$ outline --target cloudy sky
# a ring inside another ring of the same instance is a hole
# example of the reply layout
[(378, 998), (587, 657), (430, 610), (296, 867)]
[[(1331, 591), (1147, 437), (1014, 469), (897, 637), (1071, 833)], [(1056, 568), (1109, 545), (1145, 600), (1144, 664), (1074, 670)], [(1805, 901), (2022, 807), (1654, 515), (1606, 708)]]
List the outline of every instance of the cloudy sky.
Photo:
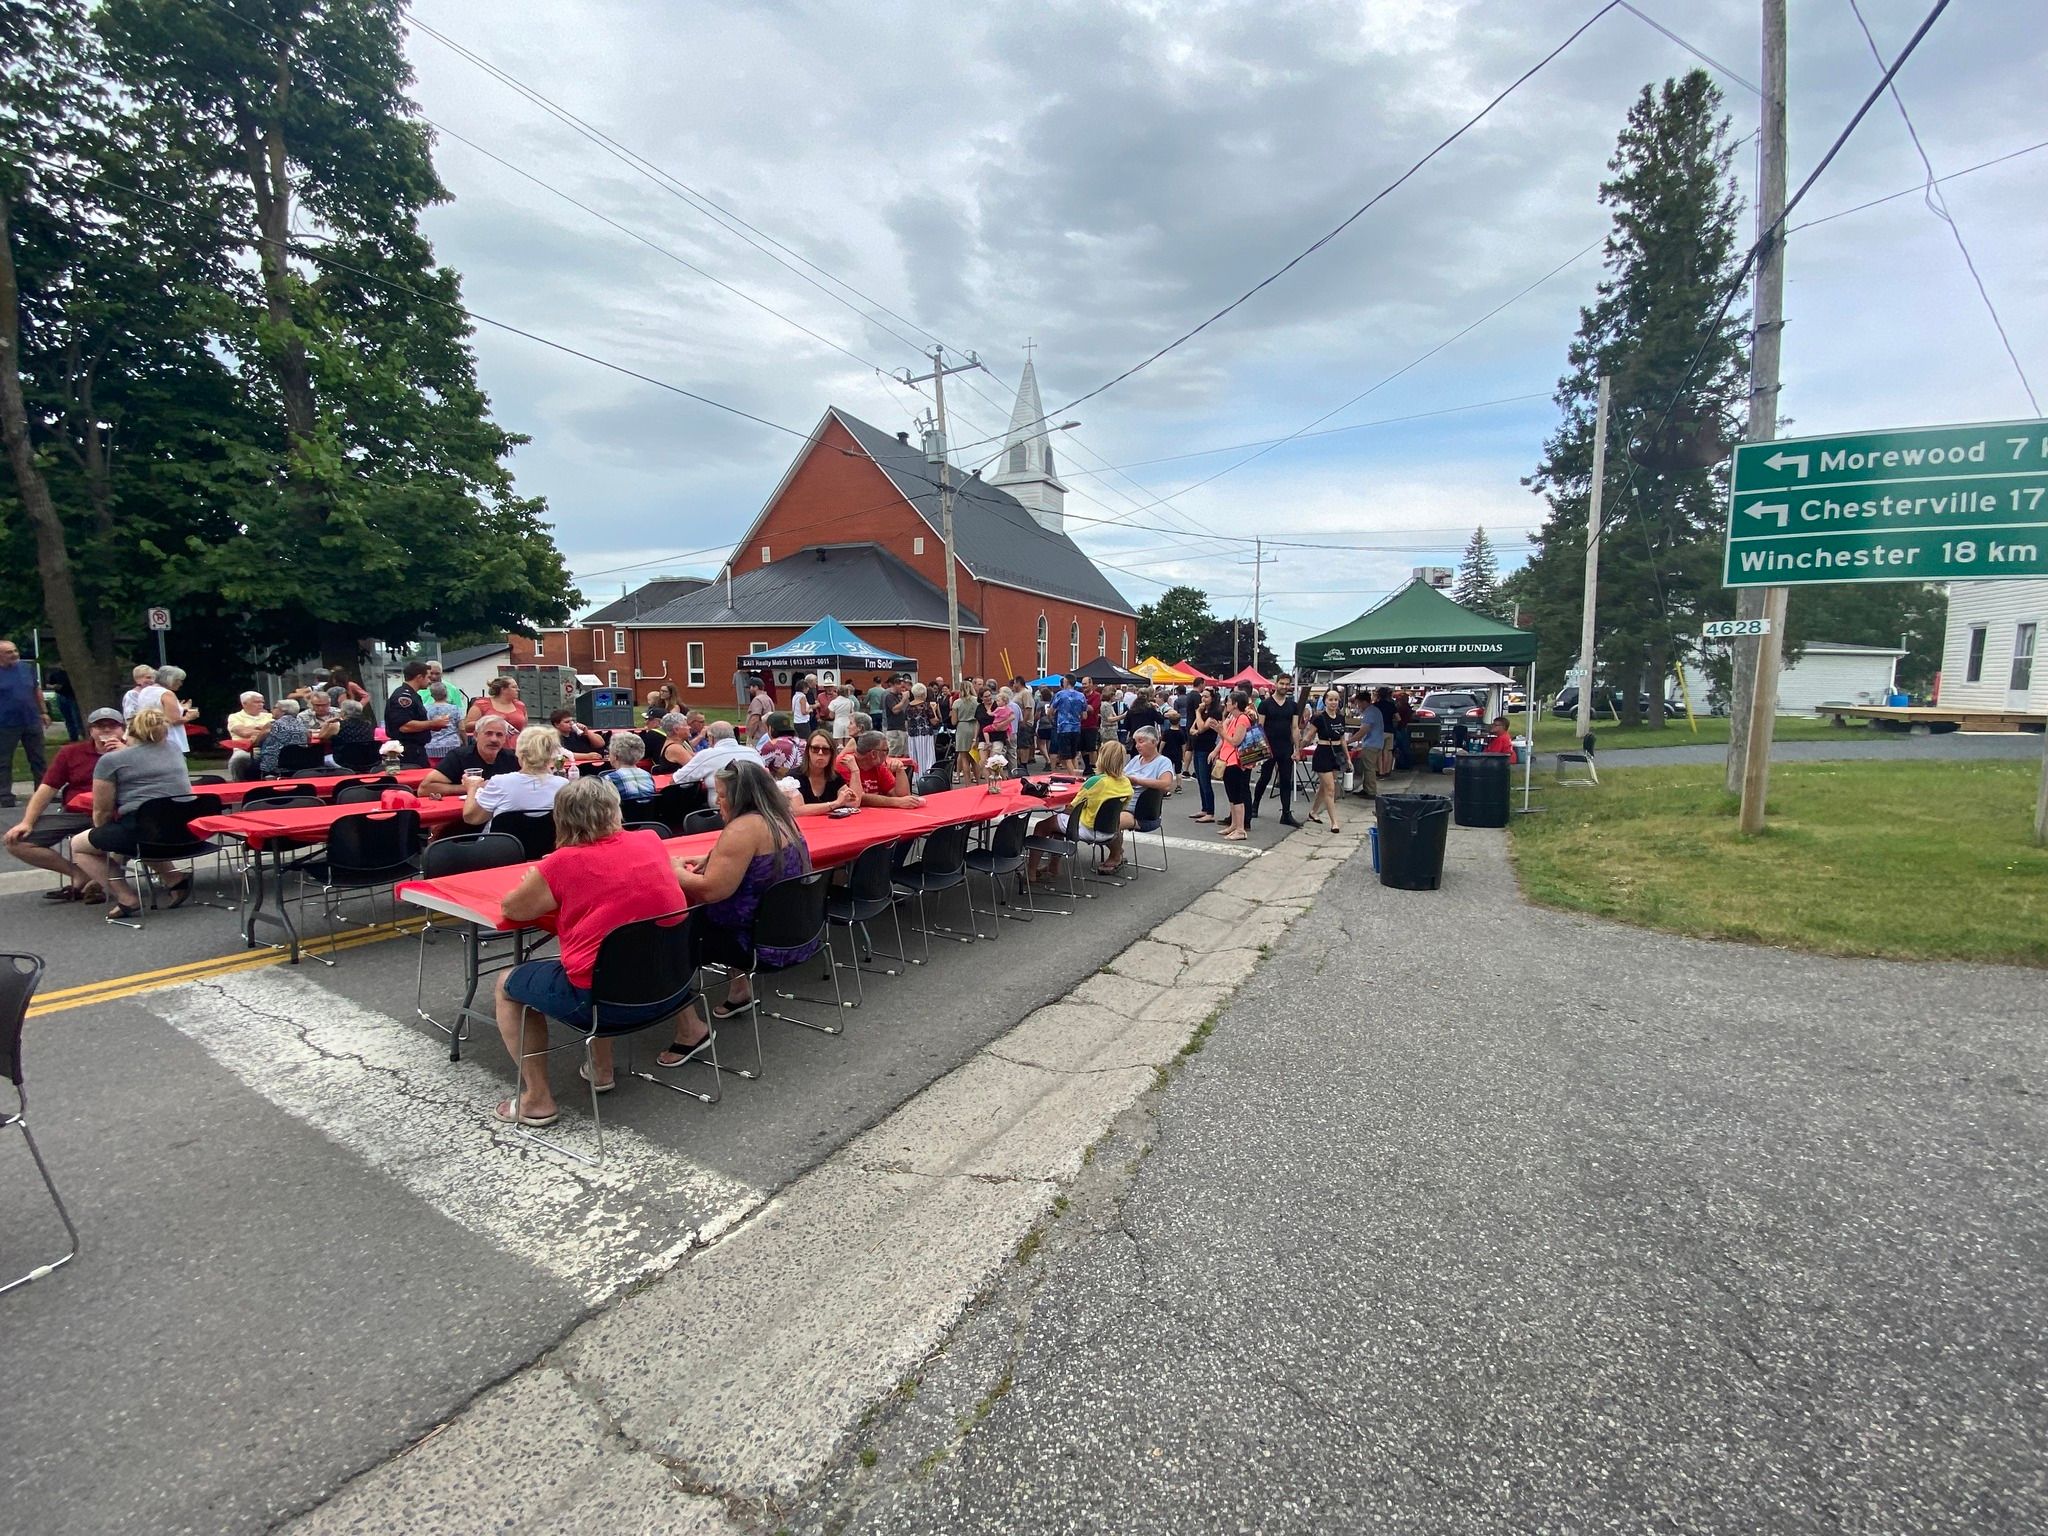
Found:
[[(1349, 3), (732, 4), (631, 0), (416, 0), (409, 48), (452, 202), (429, 216), (429, 232), (476, 310), (803, 433), (833, 403), (892, 431), (908, 427), (929, 401), (887, 378), (937, 338), (988, 366), (948, 390), (963, 467), (993, 451), (1031, 338), (1048, 409), (1098, 386), (1236, 296), (1364, 202), (1593, 13), (1597, 0), (1353, 0)], [(1226, 615), (1250, 608), (1249, 536), (1384, 547), (1343, 551), (1280, 548), (1265, 570), (1266, 614), (1280, 648), (1367, 608), (1419, 563), (1450, 563), (1480, 523), (1513, 559), (1542, 509), (1520, 485), (1556, 415), (1548, 398), (1597, 270), (1602, 167), (1634, 93), (1695, 61), (1640, 19), (1616, 9), (1456, 145), (1335, 240), (1190, 344), (1080, 408), (1066, 448), (1070, 529), (1136, 604), (1185, 579)], [(773, 487), (800, 439), (485, 326), (476, 337), (482, 378), (502, 423), (533, 438), (515, 461), (521, 487), (549, 498), (560, 544), (593, 600), (657, 573), (711, 572)], [(2034, 415), (1948, 230), (1915, 193), (1795, 233), (1789, 247), (1784, 409), (1800, 432)], [(1899, 79), (1928, 155), (1941, 176), (2048, 141), (2048, 42), (2036, 0), (1967, 0), (1943, 16)], [(2048, 391), (2048, 148), (1947, 181), (1942, 190), (2036, 390)], [(1793, 0), (1790, 66), (1792, 184), (1802, 180), (1879, 73), (1847, 0)], [(1755, 128), (1757, 67), (1757, 0), (1640, 0), (1639, 8), (1715, 59), (1736, 138)], [(1896, 107), (1875, 109), (1794, 218), (1796, 223), (1917, 186), (1924, 174)], [(589, 140), (448, 44), (478, 55), (659, 170), (653, 177)], [(1929, 0), (1860, 0), (1888, 59), (1917, 27)], [(1323, 430), (1232, 469), (1258, 446), (1332, 412)]]

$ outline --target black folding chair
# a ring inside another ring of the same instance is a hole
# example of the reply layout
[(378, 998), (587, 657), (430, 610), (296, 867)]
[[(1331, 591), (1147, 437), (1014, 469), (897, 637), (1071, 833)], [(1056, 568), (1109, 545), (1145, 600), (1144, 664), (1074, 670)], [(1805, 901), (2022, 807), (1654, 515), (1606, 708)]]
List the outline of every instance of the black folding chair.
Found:
[[(1067, 879), (1065, 892), (1046, 890), (1047, 897), (1063, 895), (1071, 901), (1095, 898), (1095, 893), (1079, 889), (1077, 869), (1082, 847), (1076, 822), (1069, 815), (1066, 832), (1061, 832), (1055, 824), (1044, 831), (1027, 834), (1024, 846), (1027, 856), (1051, 857), (1061, 860)], [(1073, 910), (1056, 907), (1038, 908), (1034, 904), (1032, 912), (1064, 917), (1073, 916)], [(1019, 887), (1034, 901), (1039, 888), (1031, 884), (1020, 870)]]
[(318, 773), (324, 766), (327, 753), (323, 746), (293, 744), (281, 747), (277, 758), (277, 772), (286, 775), (298, 775)]
[(541, 858), (554, 851), (556, 844), (555, 825), (552, 810), (533, 811), (506, 811), (495, 814), (488, 825), (490, 831), (508, 834), (518, 838), (528, 860)]
[[(193, 833), (189, 823), (198, 817), (221, 814), (224, 806), (220, 796), (204, 793), (160, 797), (143, 803), (134, 814), (138, 845), (136, 853), (123, 859), (123, 865), (141, 865), (137, 889), (145, 898), (132, 919), (113, 917), (114, 895), (110, 892), (107, 922), (139, 930), (143, 925), (143, 911), (156, 908), (159, 886), (154, 872), (149, 867), (150, 862), (187, 863), (187, 879), (196, 883), (197, 863), (210, 856), (219, 861), (228, 855), (228, 846)], [(194, 904), (221, 909), (221, 904), (194, 894)]]
[(1004, 816), (995, 826), (984, 847), (969, 849), (964, 856), (965, 867), (969, 874), (981, 873), (990, 883), (992, 907), (986, 910), (973, 908), (970, 883), (968, 897), (971, 911), (998, 918), (993, 936), (1000, 937), (1000, 918), (1029, 921), (1036, 911), (1031, 902), (1029, 885), (1025, 887), (1026, 911), (1009, 910), (1013, 905), (1002, 897), (1000, 882), (1005, 877), (1013, 877), (1023, 869), (1027, 861), (1025, 846), (1030, 833), (1031, 812), (1025, 811)]
[(1164, 791), (1156, 786), (1139, 788), (1130, 810), (1136, 827), (1126, 833), (1128, 845), (1126, 859), (1134, 871), (1154, 867), (1144, 865), (1137, 855), (1139, 836), (1158, 835), (1163, 862), (1155, 868), (1163, 872), (1168, 868), (1168, 854), (1163, 819)]
[(28, 1126), (22, 1042), (28, 1007), (43, 974), (44, 964), (39, 956), (19, 953), (0, 953), (0, 1071), (14, 1087), (18, 1104), (12, 1112), (0, 1112), (0, 1130), (18, 1127), (69, 1237), (70, 1249), (59, 1259), (34, 1266), (24, 1274), (0, 1284), (0, 1295), (45, 1277), (72, 1261), (80, 1251), (80, 1237)]
[[(597, 1146), (594, 1159), (522, 1126), (509, 1127), (515, 1134), (587, 1163), (603, 1166), (605, 1149), (593, 1046), (597, 1039), (616, 1039), (666, 1025), (694, 999), (697, 967), (692, 918), (687, 914), (671, 914), (624, 925), (605, 935), (592, 968), (590, 1027), (562, 1024), (576, 1038), (568, 1044), (516, 1056), (515, 1070), (526, 1060), (582, 1046), (584, 1077), (589, 1089)], [(664, 1086), (707, 1103), (716, 1102), (718, 1094), (701, 1095), (632, 1068), (629, 1057), (627, 1075)], [(654, 1009), (649, 1015), (631, 1022), (612, 1021), (623, 1009)], [(705, 1043), (715, 1085), (718, 1071), (714, 1034)], [(515, 1082), (514, 1105), (521, 1088)]]
[(310, 796), (318, 803), (317, 786), (303, 783), (278, 782), (253, 787), (242, 797), (238, 809), (274, 808), (273, 802), (301, 796)]
[(333, 792), (332, 803), (338, 805), (365, 803), (380, 803), (383, 795), (393, 786), (379, 781), (356, 780), (338, 784)]
[(684, 830), (687, 818), (693, 813), (703, 811), (708, 803), (708, 789), (701, 783), (679, 785), (672, 783), (659, 790), (644, 814), (649, 819), (662, 821), (680, 835)]
[(365, 745), (336, 747), (330, 754), (343, 769), (355, 773), (371, 773), (380, 766), (381, 748), (373, 742)]
[(1129, 884), (1129, 880), (1116, 878), (1114, 870), (1106, 875), (1099, 870), (1103, 855), (1123, 830), (1121, 824), (1123, 814), (1130, 802), (1129, 797), (1116, 797), (1099, 803), (1088, 819), (1080, 840), (1091, 852), (1091, 868), (1089, 877), (1092, 881), (1119, 887)]
[(926, 897), (966, 886), (965, 856), (970, 827), (963, 823), (939, 828), (925, 837), (921, 856), (915, 863), (904, 863), (893, 875), (896, 890), (903, 895), (916, 895), (919, 907), (919, 923), (912, 931), (919, 931), (925, 938), (925, 959), (930, 958), (930, 939), (935, 932), (967, 944), (982, 936), (974, 919), (970, 893), (968, 897), (972, 933), (963, 935), (952, 929), (930, 925)]
[(722, 814), (717, 809), (703, 809), (689, 813), (684, 817), (681, 828), (681, 835), (693, 835), (722, 830), (724, 825)]
[[(525, 959), (527, 932), (486, 930), (466, 922), (461, 925), (465, 955), (465, 993), (452, 1022), (445, 1024), (424, 1009), (424, 966), (426, 946), (433, 928), (431, 922), (421, 928), (416, 981), (415, 1014), (450, 1037), (450, 1061), (460, 1061), (467, 1020), (474, 1017), (494, 1024), (495, 1017), (472, 1006), (482, 978), (509, 968)], [(516, 838), (504, 833), (482, 832), (445, 837), (428, 844), (420, 855), (419, 877), (429, 879), (524, 863), (526, 854)]]
[(228, 781), (226, 776), (218, 774), (202, 774), (189, 777), (189, 782), (195, 786), (224, 784)]
[[(299, 877), (299, 930), (304, 931), (304, 905), (308, 886), (317, 886), (321, 893), (323, 917), (331, 930), (327, 956), (302, 948), (302, 952), (332, 968), (331, 954), (338, 942), (339, 903), (357, 895), (369, 900), (374, 919), (376, 891), (419, 875), (419, 858), (424, 841), (418, 811), (409, 809), (388, 812), (366, 811), (338, 818), (329, 829), (325, 852), (290, 866)], [(396, 921), (395, 900), (392, 916)]]
[[(865, 944), (867, 961), (872, 962), (878, 955), (910, 964), (923, 963), (907, 957), (893, 879), (895, 845), (882, 842), (863, 851), (848, 868), (847, 883), (829, 888), (826, 904), (827, 927), (848, 929), (856, 981), (856, 1008), (864, 1002), (863, 970), (872, 969), (889, 976), (902, 974), (893, 968), (863, 965), (861, 950)], [(898, 949), (894, 954), (875, 950), (867, 925), (886, 912), (895, 923)]]
[(913, 792), (919, 795), (930, 795), (944, 792), (953, 788), (951, 758), (950, 754), (934, 762), (931, 768), (918, 775), (913, 784)]
[[(748, 1010), (754, 1036), (755, 1064), (753, 1071), (734, 1069), (737, 1076), (756, 1081), (765, 1070), (758, 1026), (762, 1015), (834, 1036), (843, 1033), (843, 1023), (821, 1024), (772, 1008), (763, 1010), (759, 978), (810, 963), (822, 950), (836, 997), (831, 1005), (840, 1010), (847, 1007), (840, 990), (836, 958), (830, 942), (825, 912), (829, 888), (829, 870), (778, 879), (763, 892), (751, 933), (750, 963), (746, 971), (706, 960), (707, 968), (722, 970), (728, 977), (743, 974), (748, 978), (750, 1003)], [(764, 966), (759, 958), (763, 949), (797, 952), (798, 958), (780, 966)], [(779, 991), (778, 998), (794, 1000), (798, 995)]]
[(624, 824), (623, 831), (652, 831), (662, 838), (667, 839), (680, 835), (680, 831), (663, 822), (654, 820), (630, 821)]

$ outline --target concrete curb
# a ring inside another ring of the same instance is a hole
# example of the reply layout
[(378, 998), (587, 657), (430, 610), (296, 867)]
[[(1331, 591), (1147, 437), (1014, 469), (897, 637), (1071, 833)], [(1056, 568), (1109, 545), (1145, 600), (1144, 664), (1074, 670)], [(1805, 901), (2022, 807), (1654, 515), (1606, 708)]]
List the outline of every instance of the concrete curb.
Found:
[(1313, 824), (1259, 855), (1138, 941), (1061, 1001), (1042, 1008), (788, 1187), (753, 1216), (686, 1263), (578, 1328), (557, 1350), (476, 1399), (463, 1413), (290, 1525), (298, 1534), (616, 1529), (727, 1532), (773, 1516), (825, 1469), (864, 1415), (938, 1346), (1079, 1172), (1091, 1147), (1145, 1093), (1363, 839), (1365, 817), (1354, 810), (1352, 828), (1338, 835)]

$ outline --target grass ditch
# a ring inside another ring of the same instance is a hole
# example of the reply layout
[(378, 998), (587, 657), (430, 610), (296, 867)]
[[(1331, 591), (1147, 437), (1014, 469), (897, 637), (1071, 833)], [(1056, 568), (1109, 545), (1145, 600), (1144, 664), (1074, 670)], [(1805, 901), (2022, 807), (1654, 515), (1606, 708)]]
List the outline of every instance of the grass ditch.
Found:
[(1781, 764), (1772, 771), (1769, 821), (1763, 835), (1743, 838), (1719, 767), (1644, 768), (1609, 777), (1600, 787), (1553, 792), (1543, 815), (1514, 819), (1511, 856), (1526, 896), (1538, 903), (1687, 935), (1740, 940), (1842, 955), (2048, 966), (2048, 852), (2031, 844), (2031, 817), (2041, 767), (2036, 762), (1840, 762)]

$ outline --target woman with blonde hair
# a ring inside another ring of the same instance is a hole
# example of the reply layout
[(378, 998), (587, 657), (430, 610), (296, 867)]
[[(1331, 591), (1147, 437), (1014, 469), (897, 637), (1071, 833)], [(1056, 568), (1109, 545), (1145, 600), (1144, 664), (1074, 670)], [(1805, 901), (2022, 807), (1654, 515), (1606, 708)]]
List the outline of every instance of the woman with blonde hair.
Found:
[[(134, 857), (139, 847), (137, 812), (147, 801), (192, 793), (184, 753), (170, 742), (170, 726), (162, 711), (144, 707), (128, 722), (130, 745), (101, 756), (93, 768), (93, 828), (72, 838), (71, 859), (84, 873), (87, 883), (98, 884), (109, 893), (108, 922), (128, 922), (140, 915), (140, 894), (123, 873), (117, 885), (112, 861)], [(191, 897), (191, 874), (172, 884), (170, 863), (151, 862), (149, 866), (173, 896), (168, 907), (180, 907)]]
[(549, 811), (566, 782), (560, 771), (567, 758), (559, 734), (548, 726), (532, 726), (520, 731), (513, 750), (519, 766), (516, 772), (469, 780), (461, 819), (470, 826), (483, 825), (500, 812)]

